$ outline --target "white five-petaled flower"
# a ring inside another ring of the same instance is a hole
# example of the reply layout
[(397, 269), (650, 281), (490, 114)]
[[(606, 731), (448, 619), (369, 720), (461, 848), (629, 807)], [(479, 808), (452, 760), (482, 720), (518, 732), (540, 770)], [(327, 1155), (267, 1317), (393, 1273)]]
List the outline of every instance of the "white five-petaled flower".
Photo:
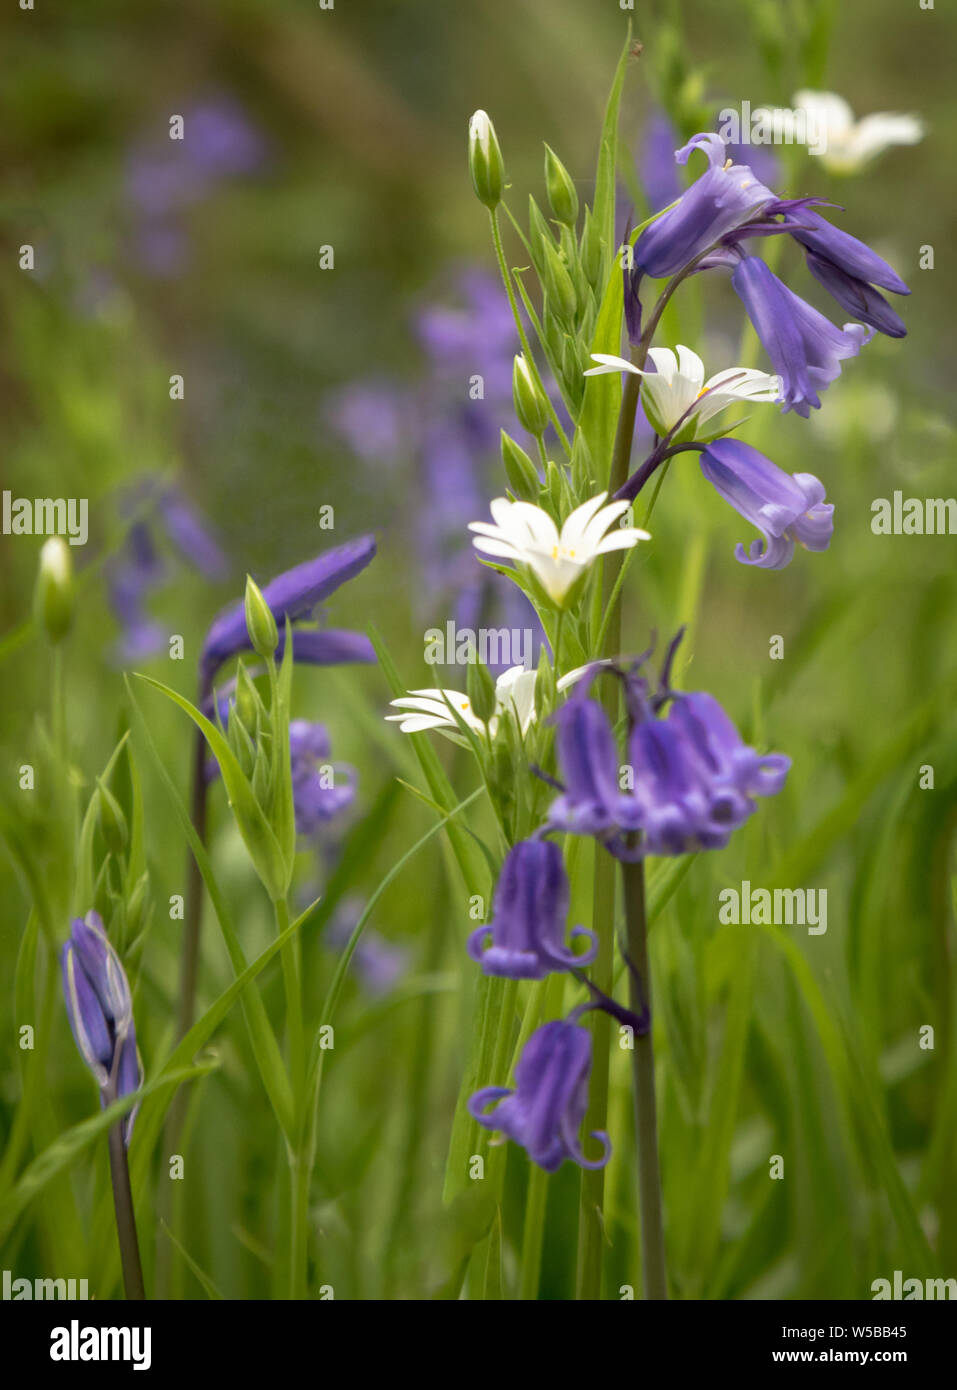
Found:
[(495, 710), (487, 724), (476, 716), (468, 696), (461, 692), (449, 689), (429, 688), (412, 691), (407, 696), (392, 700), (391, 705), (404, 712), (386, 716), (386, 720), (399, 722), (401, 732), (414, 733), (430, 729), (458, 729), (460, 720), (477, 734), (494, 737), (502, 711), (510, 709), (524, 735), (535, 716), (534, 697), (537, 672), (516, 665), (500, 675), (495, 683)]
[(668, 348), (651, 348), (648, 353), (656, 368), (655, 373), (644, 371), (622, 357), (608, 354), (591, 354), (600, 365), (583, 373), (588, 376), (625, 370), (644, 377), (642, 393), (646, 415), (657, 433), (665, 436), (683, 419), (682, 436), (695, 437), (700, 425), (736, 401), (759, 402), (775, 402), (782, 398), (781, 378), (755, 369), (741, 367), (726, 369), (705, 381), (703, 361), (689, 348), (679, 344), (676, 354)]
[(806, 136), (810, 152), (818, 156), (825, 167), (837, 173), (853, 173), (892, 146), (917, 144), (923, 137), (924, 125), (917, 115), (897, 113), (875, 113), (856, 121), (850, 104), (837, 94), (804, 89), (794, 94), (792, 111), (774, 107), (764, 115), (775, 122), (775, 132), (781, 129), (785, 140)]
[(630, 508), (625, 500), (604, 504), (608, 492), (602, 492), (572, 511), (559, 529), (545, 510), (530, 503), (497, 498), (489, 504), (494, 523), (470, 522), (469, 529), (477, 534), (472, 544), (482, 554), (527, 567), (534, 575), (549, 598), (561, 608), (576, 581), (599, 555), (616, 550), (630, 549), (640, 540), (651, 539), (648, 532), (632, 527), (617, 527), (609, 533), (609, 527)]

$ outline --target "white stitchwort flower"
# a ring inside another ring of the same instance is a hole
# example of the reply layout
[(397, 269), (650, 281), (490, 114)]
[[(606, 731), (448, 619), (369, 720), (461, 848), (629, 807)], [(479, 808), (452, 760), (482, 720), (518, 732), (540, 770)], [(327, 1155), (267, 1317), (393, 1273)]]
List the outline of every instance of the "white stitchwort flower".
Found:
[(495, 685), (495, 711), (487, 724), (476, 716), (467, 694), (451, 689), (428, 688), (411, 691), (407, 696), (392, 700), (391, 705), (404, 712), (386, 716), (386, 720), (399, 722), (401, 732), (414, 733), (430, 729), (459, 730), (459, 719), (477, 734), (494, 737), (502, 711), (511, 709), (524, 735), (535, 716), (534, 699), (536, 672), (517, 665), (500, 674)]
[(917, 115), (897, 113), (874, 113), (857, 121), (847, 100), (834, 93), (802, 89), (793, 96), (793, 111), (775, 108), (766, 113), (771, 119), (782, 122), (783, 137), (794, 139), (801, 129), (816, 132), (816, 148), (811, 147), (811, 153), (818, 153), (824, 167), (838, 173), (854, 173), (890, 147), (918, 143), (924, 136), (924, 125)]
[(529, 568), (553, 603), (563, 606), (574, 584), (598, 556), (611, 551), (629, 549), (639, 541), (650, 539), (649, 532), (632, 527), (617, 527), (609, 533), (609, 527), (629, 509), (629, 503), (622, 501), (605, 504), (608, 492), (602, 492), (576, 508), (565, 520), (560, 531), (551, 517), (545, 510), (529, 503), (498, 498), (489, 504), (494, 523), (469, 523), (469, 529), (477, 534), (472, 544), (483, 554)]
[(679, 344), (676, 354), (668, 348), (651, 348), (648, 355), (655, 364), (656, 372), (644, 371), (622, 357), (608, 354), (591, 354), (600, 365), (583, 373), (589, 376), (625, 370), (644, 377), (642, 395), (645, 412), (652, 426), (659, 435), (666, 435), (682, 420), (681, 440), (697, 437), (700, 425), (734, 402), (774, 402), (782, 399), (781, 378), (755, 369), (740, 367), (726, 369), (705, 381), (703, 362), (697, 354), (685, 346)]

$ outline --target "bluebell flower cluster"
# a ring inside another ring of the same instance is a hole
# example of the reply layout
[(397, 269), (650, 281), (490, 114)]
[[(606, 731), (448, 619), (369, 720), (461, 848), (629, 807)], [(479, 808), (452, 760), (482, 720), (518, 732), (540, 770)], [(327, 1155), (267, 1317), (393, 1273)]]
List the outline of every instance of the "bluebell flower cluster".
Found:
[(721, 848), (756, 809), (755, 797), (773, 795), (782, 790), (791, 761), (784, 754), (761, 755), (744, 743), (730, 718), (710, 693), (669, 694), (666, 716), (649, 704), (632, 720), (626, 759), (621, 759), (605, 708), (586, 694), (576, 694), (555, 714), (557, 755), (564, 789), (549, 810), (547, 829), (593, 836), (618, 858), (635, 861), (650, 855), (674, 856), (701, 850)]

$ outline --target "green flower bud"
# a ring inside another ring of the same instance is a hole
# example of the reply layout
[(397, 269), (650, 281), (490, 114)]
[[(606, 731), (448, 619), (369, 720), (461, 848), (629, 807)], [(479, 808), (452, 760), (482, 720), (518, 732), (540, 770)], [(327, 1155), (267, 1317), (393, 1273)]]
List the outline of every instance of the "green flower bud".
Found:
[(127, 929), (131, 935), (135, 935), (145, 921), (149, 904), (148, 898), (150, 885), (148, 872), (144, 871), (133, 887), (126, 904), (126, 913)]
[(529, 194), (529, 247), (535, 268), (540, 280), (544, 280), (545, 254), (545, 246), (554, 246), (554, 239), (547, 223), (533, 196)]
[(504, 168), (502, 156), (493, 125), (486, 112), (480, 109), (475, 112), (469, 121), (469, 167), (475, 194), (491, 212), (501, 200), (504, 181)]
[(522, 353), (514, 356), (513, 367), (513, 401), (517, 416), (523, 427), (536, 437), (540, 437), (544, 432), (549, 419), (546, 399), (531, 371), (528, 361)]
[(580, 244), (580, 259), (583, 271), (591, 287), (597, 290), (601, 276), (602, 262), (602, 250), (600, 234), (597, 222), (593, 216), (590, 208), (586, 208), (583, 228)]
[(53, 536), (44, 543), (40, 553), (40, 563), (35, 592), (35, 619), (53, 643), (59, 643), (67, 634), (72, 624), (74, 611), (74, 591), (72, 559), (68, 543), (61, 536)]
[(552, 242), (545, 246), (543, 277), (545, 291), (557, 314), (564, 322), (569, 324), (573, 322), (577, 302), (575, 288), (564, 261)]
[(476, 660), (469, 663), (467, 670), (466, 687), (472, 710), (476, 717), (487, 723), (495, 710), (495, 684), (486, 666)]
[(265, 708), (258, 691), (244, 664), (240, 663), (237, 670), (235, 696), (231, 711), (238, 719), (247, 733), (255, 739), (265, 716)]
[(247, 631), (254, 651), (264, 660), (271, 660), (278, 644), (278, 632), (275, 618), (260, 590), (251, 577), (247, 575), (245, 595), (245, 619)]
[(564, 166), (551, 148), (545, 144), (545, 179), (549, 202), (556, 219), (569, 227), (574, 227), (577, 221), (579, 206), (578, 196), (573, 181)]
[(529, 455), (502, 429), (501, 434), (501, 452), (503, 464), (509, 486), (517, 500), (531, 501), (537, 498), (540, 487), (540, 482), (537, 470)]
[(129, 841), (129, 834), (126, 818), (118, 800), (102, 782), (98, 782), (98, 813), (99, 827), (109, 851), (118, 856), (124, 852)]

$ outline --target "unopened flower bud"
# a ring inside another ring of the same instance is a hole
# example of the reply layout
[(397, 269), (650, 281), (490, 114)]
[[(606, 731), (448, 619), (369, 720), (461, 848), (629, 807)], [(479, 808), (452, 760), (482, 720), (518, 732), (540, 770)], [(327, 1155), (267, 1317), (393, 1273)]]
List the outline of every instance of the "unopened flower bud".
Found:
[(523, 353), (514, 357), (513, 368), (513, 401), (516, 413), (523, 427), (536, 437), (541, 437), (548, 422), (547, 402), (541, 389), (532, 374), (529, 364)]
[(271, 660), (278, 644), (278, 632), (275, 618), (262, 593), (251, 577), (247, 575), (245, 595), (245, 622), (251, 645), (256, 653), (264, 660)]
[(501, 434), (501, 450), (502, 460), (509, 487), (517, 499), (531, 501), (537, 498), (540, 488), (540, 479), (536, 468), (528, 454), (502, 429)]
[(474, 189), (480, 201), (491, 211), (496, 207), (501, 200), (504, 181), (504, 168), (502, 156), (493, 125), (486, 112), (480, 109), (475, 112), (469, 121), (469, 167)]
[(545, 166), (545, 179), (549, 202), (556, 219), (571, 228), (576, 225), (579, 208), (578, 196), (573, 182), (567, 170), (552, 149), (546, 143)]
[(72, 624), (74, 609), (74, 588), (72, 560), (69, 545), (61, 536), (53, 536), (45, 542), (40, 553), (40, 563), (35, 593), (35, 618), (53, 643), (58, 643), (66, 636)]

